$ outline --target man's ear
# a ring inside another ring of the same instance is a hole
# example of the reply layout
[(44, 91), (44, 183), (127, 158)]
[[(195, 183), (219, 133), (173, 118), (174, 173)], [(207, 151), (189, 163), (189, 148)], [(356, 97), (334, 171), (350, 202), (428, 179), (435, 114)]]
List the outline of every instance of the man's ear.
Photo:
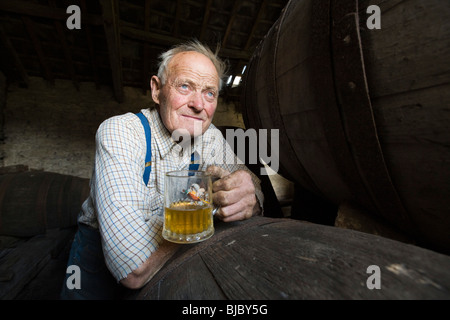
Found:
[(160, 103), (159, 96), (161, 89), (161, 83), (160, 79), (156, 76), (152, 76), (150, 83), (152, 98), (155, 103), (158, 104)]

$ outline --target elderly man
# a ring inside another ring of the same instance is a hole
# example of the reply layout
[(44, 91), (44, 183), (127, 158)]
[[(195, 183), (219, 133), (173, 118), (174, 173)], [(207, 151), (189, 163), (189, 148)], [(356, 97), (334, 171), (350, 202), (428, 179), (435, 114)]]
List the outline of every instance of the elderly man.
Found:
[[(263, 197), (258, 178), (238, 161), (218, 130), (211, 123), (216, 109), (224, 71), (224, 63), (207, 47), (198, 42), (190, 42), (175, 47), (162, 54), (158, 75), (151, 78), (151, 94), (157, 108), (141, 110), (141, 115), (129, 113), (108, 119), (100, 125), (96, 137), (95, 167), (91, 182), (91, 194), (83, 204), (68, 264), (79, 266), (81, 271), (81, 288), (67, 286), (68, 274), (61, 294), (62, 299), (112, 299), (123, 288), (137, 289), (145, 285), (175, 251), (178, 245), (162, 239), (164, 176), (167, 171), (187, 169), (191, 160), (191, 153), (187, 152), (179, 132), (188, 133), (190, 150), (199, 159), (198, 170), (206, 170), (219, 178), (213, 185), (213, 200), (220, 208), (215, 216), (226, 222), (247, 219), (262, 212)], [(151, 171), (146, 170), (145, 164), (148, 148), (152, 148)], [(150, 145), (146, 139), (147, 135), (143, 125), (147, 120), (149, 125)], [(227, 163), (217, 159), (231, 159), (237, 160)], [(218, 154), (218, 150), (225, 150), (225, 156)]]

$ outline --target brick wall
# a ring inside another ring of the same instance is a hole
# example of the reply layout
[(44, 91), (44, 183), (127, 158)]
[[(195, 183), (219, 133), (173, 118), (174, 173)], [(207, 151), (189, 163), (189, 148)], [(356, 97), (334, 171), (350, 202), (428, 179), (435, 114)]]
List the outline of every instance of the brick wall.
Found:
[[(137, 112), (141, 109), (153, 105), (149, 93), (144, 95), (141, 89), (124, 88), (125, 102), (120, 104), (114, 100), (113, 93), (109, 87), (102, 87), (98, 90), (93, 83), (81, 83), (78, 92), (72, 82), (64, 80), (56, 80), (54, 85), (49, 84), (41, 78), (31, 77), (29, 88), (21, 88), (15, 85), (8, 86), (6, 92), (6, 105), (0, 106), (4, 122), (0, 136), (4, 137), (2, 148), (3, 159), (2, 166), (7, 166), (21, 164), (26, 165), (30, 168), (89, 178), (91, 174), (93, 165), (95, 148), (95, 133), (100, 123), (111, 116), (131, 112)], [(244, 126), (241, 115), (236, 109), (233, 103), (224, 103), (220, 100), (213, 123), (220, 125)]]

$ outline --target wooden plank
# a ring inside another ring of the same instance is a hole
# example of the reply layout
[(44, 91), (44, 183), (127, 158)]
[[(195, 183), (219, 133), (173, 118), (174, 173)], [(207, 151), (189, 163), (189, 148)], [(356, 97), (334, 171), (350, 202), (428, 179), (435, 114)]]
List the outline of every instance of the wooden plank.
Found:
[(124, 101), (123, 84), (122, 62), (120, 33), (119, 10), (118, 0), (100, 0), (103, 12), (102, 14), (103, 18), (105, 34), (108, 47), (108, 51), (111, 69), (113, 86), (116, 99), (119, 103)]
[[(184, 300), (188, 299), (201, 300), (221, 300), (226, 298), (211, 273), (199, 255), (195, 255), (184, 264), (180, 266), (172, 272), (157, 286), (153, 287), (149, 294), (159, 300), (164, 300), (168, 299), (175, 300)], [(201, 281), (197, 280), (201, 278)]]
[[(136, 296), (142, 299), (155, 299), (158, 297), (154, 295), (157, 291), (153, 290), (154, 287), (160, 287), (163, 282), (176, 270), (184, 270), (183, 265), (192, 258), (193, 255), (203, 250), (211, 244), (211, 242), (205, 241), (197, 244), (186, 246), (180, 246), (177, 252), (165, 265), (147, 284), (144, 289), (139, 292)], [(220, 241), (228, 236), (230, 232), (234, 232), (256, 225), (267, 222), (265, 220), (253, 219), (250, 221), (246, 221), (246, 223), (240, 222), (234, 222), (226, 224), (220, 224), (215, 226), (216, 230), (216, 234), (214, 236), (214, 241)], [(229, 230), (226, 228), (230, 228), (234, 226), (233, 230)]]
[[(215, 296), (230, 299), (450, 299), (450, 257), (412, 245), (365, 233), (288, 219), (275, 219), (259, 217), (233, 224), (217, 223), (216, 234), (210, 239), (196, 245), (185, 246), (180, 249), (181, 253), (168, 262), (161, 270), (138, 295), (137, 299), (154, 299), (161, 298), (161, 288), (164, 288), (164, 299), (189, 299), (202, 296), (202, 292), (217, 289)], [(367, 271), (370, 266), (379, 266), (381, 289), (370, 289), (367, 284), (372, 273)], [(183, 292), (175, 291), (178, 282), (184, 283), (178, 289)], [(207, 285), (199, 285), (205, 279)]]
[(421, 0), (416, 0), (408, 2), (400, 1), (364, 0), (359, 3), (360, 8), (365, 9), (370, 5), (379, 5), (381, 12), (381, 30), (368, 30), (365, 24), (367, 15), (364, 11), (360, 13), (361, 17), (360, 22), (364, 55), (370, 92), (372, 98), (396, 94), (401, 94), (410, 91), (442, 85), (450, 82), (450, 41), (450, 7), (448, 1), (428, 1), (425, 6)]
[(34, 237), (10, 251), (5, 255), (0, 258), (1, 274), (10, 274), (9, 281), (4, 281), (0, 282), (0, 299), (13, 299), (45, 266), (50, 260), (62, 247), (68, 241), (70, 236), (74, 234), (72, 229), (64, 229), (62, 230), (53, 230), (44, 235), (38, 235)]
[[(353, 162), (366, 192), (369, 196), (369, 202), (362, 203), (381, 215), (387, 220), (394, 223), (403, 230), (414, 230), (414, 226), (394, 185), (389, 172), (378, 135), (366, 79), (366, 73), (362, 51), (362, 46), (359, 29), (359, 20), (357, 15), (352, 13), (357, 10), (357, 2), (351, 2), (347, 4), (337, 1), (331, 1), (331, 14), (335, 21), (331, 32), (335, 89), (338, 99), (339, 108), (344, 129), (352, 156), (346, 160)], [(352, 190), (357, 190), (354, 185)], [(347, 167), (344, 165), (338, 168)]]

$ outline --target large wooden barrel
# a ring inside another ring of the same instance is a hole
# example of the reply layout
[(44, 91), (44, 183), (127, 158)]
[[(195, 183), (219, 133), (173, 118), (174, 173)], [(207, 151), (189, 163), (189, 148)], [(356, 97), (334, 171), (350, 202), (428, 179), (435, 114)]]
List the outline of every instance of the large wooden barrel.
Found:
[(49, 229), (70, 227), (76, 225), (77, 217), (81, 209), (82, 202), (87, 198), (89, 191), (89, 179), (80, 178), (74, 176), (42, 171), (25, 171), (25, 172), (5, 174), (0, 175), (0, 235), (5, 235), (19, 237), (27, 237), (44, 233)]
[(335, 227), (282, 218), (255, 217), (246, 221), (231, 223), (215, 222), (216, 234), (211, 238), (198, 244), (181, 246), (178, 251), (148, 283), (144, 288), (130, 298), (149, 300), (161, 300), (178, 299), (183, 300), (222, 299), (243, 300), (290, 299), (294, 300), (315, 299), (450, 299), (450, 257), (433, 251), (371, 234)]
[[(242, 107), (246, 126), (250, 128), (279, 129), (281, 173), (308, 190), (327, 199), (337, 205), (347, 201), (358, 203), (372, 213), (415, 239), (417, 243), (438, 250), (450, 252), (450, 16), (450, 2), (438, 0), (412, 0), (407, 2), (372, 0), (292, 0), (286, 6), (280, 17), (257, 48), (248, 66), (243, 84)], [(372, 13), (365, 12), (370, 5), (377, 5), (381, 10), (381, 29), (369, 29), (365, 23)]]

